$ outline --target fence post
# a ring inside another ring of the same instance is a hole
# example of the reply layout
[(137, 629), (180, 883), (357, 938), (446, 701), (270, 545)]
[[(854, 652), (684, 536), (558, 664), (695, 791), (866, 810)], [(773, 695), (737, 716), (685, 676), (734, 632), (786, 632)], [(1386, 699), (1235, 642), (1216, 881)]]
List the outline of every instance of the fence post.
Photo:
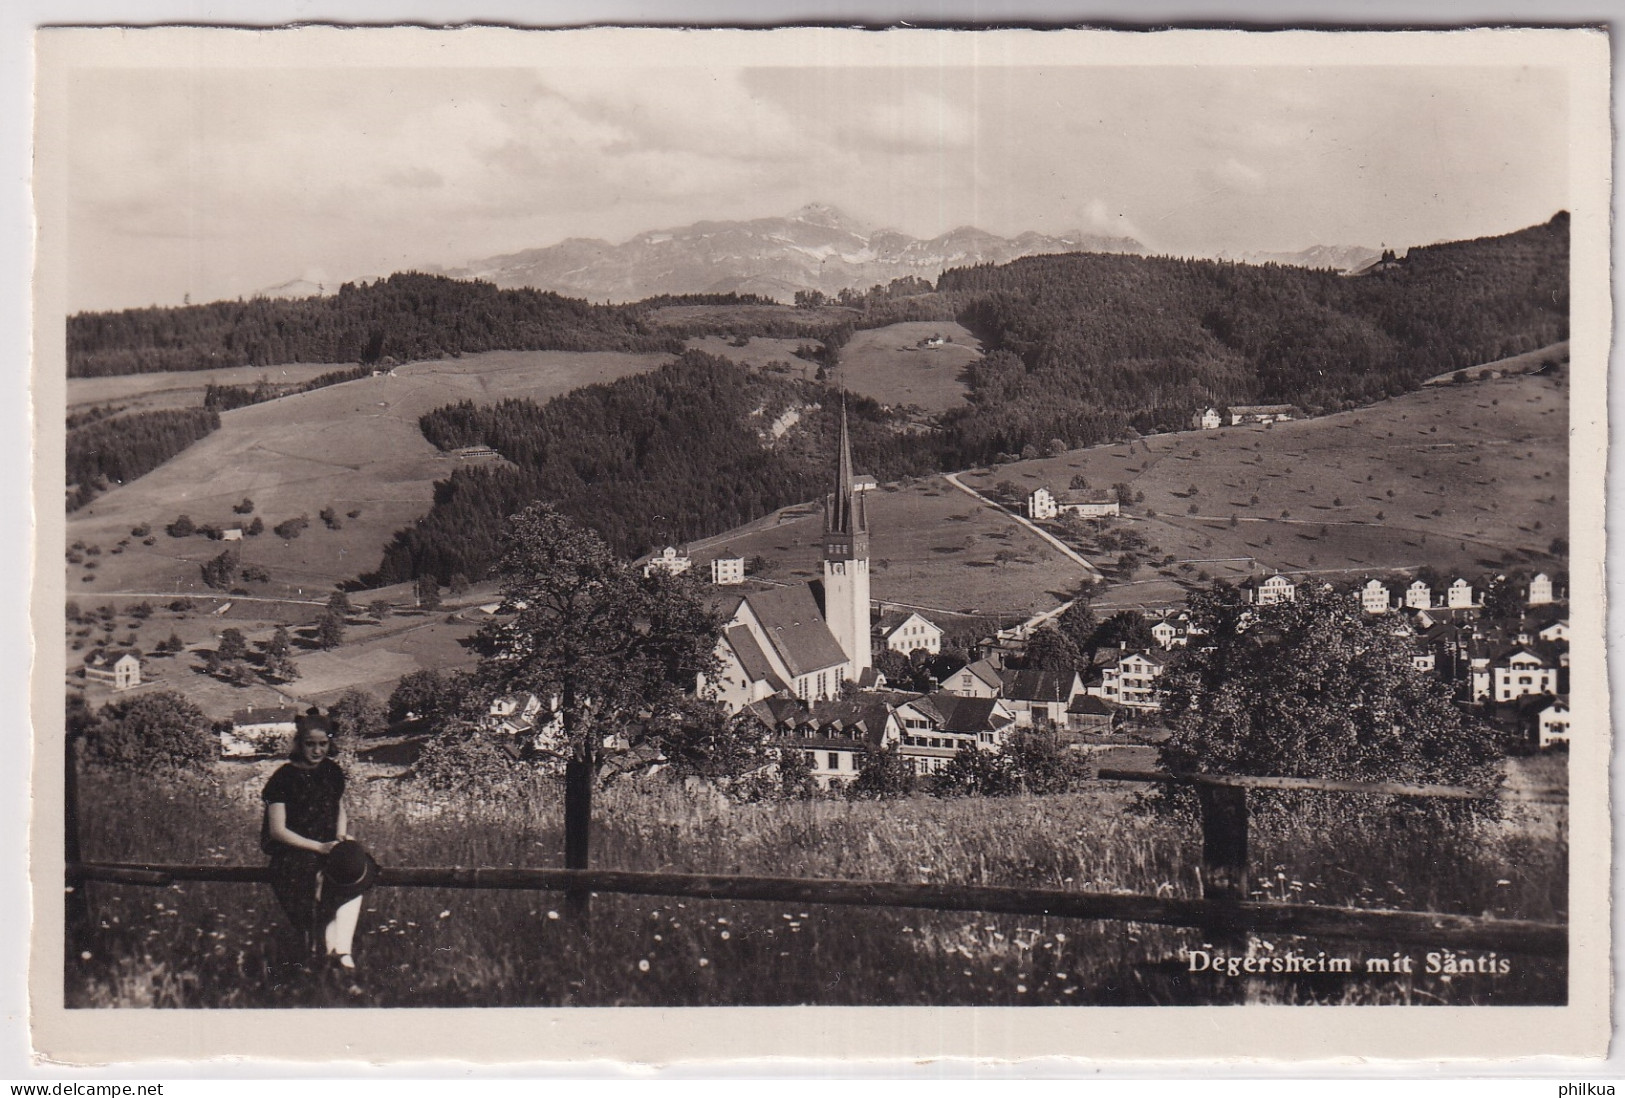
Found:
[[(64, 855), (66, 864), (76, 864), (82, 861), (78, 767), (78, 738), (69, 736), (64, 741)], [(64, 957), (69, 965), (76, 964), (88, 943), (91, 919), (85, 880), (75, 878), (65, 893)]]
[[(1203, 840), (1201, 878), (1203, 898), (1219, 909), (1216, 918), (1200, 927), (1215, 949), (1230, 955), (1247, 955), (1250, 949), (1250, 935), (1225, 908), (1239, 905), (1247, 899), (1249, 890), (1248, 823), (1247, 789), (1238, 787), (1213, 785), (1199, 782), (1195, 786), (1200, 804)], [(1220, 1002), (1247, 1002), (1254, 998), (1258, 990), (1255, 980), (1247, 979), (1221, 978), (1216, 999)]]
[[(590, 761), (572, 760), (566, 762), (565, 775), (565, 869), (588, 869), (590, 861), (591, 804), (594, 767)], [(565, 901), (566, 909), (572, 917), (584, 920), (589, 911), (589, 892), (577, 889), (567, 890)]]

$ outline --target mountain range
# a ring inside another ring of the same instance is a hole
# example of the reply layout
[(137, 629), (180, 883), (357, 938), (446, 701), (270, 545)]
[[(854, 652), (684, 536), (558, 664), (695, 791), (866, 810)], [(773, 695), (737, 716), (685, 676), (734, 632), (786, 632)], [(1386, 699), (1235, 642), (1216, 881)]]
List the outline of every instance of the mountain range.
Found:
[(1008, 261), (1030, 255), (1080, 251), (1143, 254), (1147, 251), (1137, 240), (1073, 231), (1057, 236), (1028, 231), (1010, 239), (970, 227), (961, 227), (925, 241), (891, 229), (872, 230), (831, 206), (811, 204), (787, 216), (737, 221), (703, 221), (679, 228), (644, 232), (619, 245), (598, 239), (571, 238), (555, 245), (474, 261), (463, 267), (437, 272), (460, 278), (479, 278), (503, 288), (531, 287), (595, 301), (629, 302), (664, 294), (725, 293), (757, 294), (789, 302), (797, 291), (816, 290), (831, 294), (847, 288), (862, 289), (908, 275), (934, 281), (945, 268)]

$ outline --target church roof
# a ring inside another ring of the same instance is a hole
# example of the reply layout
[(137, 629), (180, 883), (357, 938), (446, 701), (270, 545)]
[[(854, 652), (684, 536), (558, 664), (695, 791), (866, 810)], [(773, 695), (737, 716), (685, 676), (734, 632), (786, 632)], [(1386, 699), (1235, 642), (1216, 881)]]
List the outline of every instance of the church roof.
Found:
[(777, 677), (768, 658), (749, 629), (743, 626), (734, 626), (724, 631), (725, 639), (735, 653), (742, 668), (751, 681), (767, 681), (777, 689), (785, 689), (786, 685)]
[(765, 591), (749, 593), (745, 598), (777, 654), (792, 674), (796, 677), (846, 663), (847, 656), (830, 631), (809, 588), (797, 585)]

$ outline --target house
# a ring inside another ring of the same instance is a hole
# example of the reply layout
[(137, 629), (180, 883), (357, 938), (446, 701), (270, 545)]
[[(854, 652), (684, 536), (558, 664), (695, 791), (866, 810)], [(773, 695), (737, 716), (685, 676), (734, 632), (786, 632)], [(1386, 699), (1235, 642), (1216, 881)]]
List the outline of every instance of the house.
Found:
[(1090, 735), (1105, 735), (1112, 731), (1117, 707), (1100, 696), (1083, 693), (1074, 697), (1068, 707), (1064, 727), (1067, 732)]
[(1544, 694), (1556, 695), (1558, 691), (1558, 669), (1527, 648), (1517, 647), (1490, 661), (1491, 688), (1495, 702), (1508, 702), (1521, 697)]
[(1540, 748), (1545, 749), (1559, 743), (1565, 744), (1569, 743), (1569, 728), (1570, 722), (1568, 700), (1566, 696), (1559, 696), (1537, 714), (1538, 742)]
[(1544, 573), (1539, 573), (1529, 581), (1527, 604), (1531, 606), (1546, 605), (1554, 602), (1554, 591), (1551, 577)]
[(858, 474), (853, 477), (852, 484), (852, 490), (856, 493), (862, 493), (876, 490), (879, 485), (876, 477), (869, 474)]
[(1188, 613), (1182, 612), (1178, 614), (1172, 614), (1157, 621), (1151, 628), (1151, 634), (1163, 650), (1187, 646), (1190, 633), (1190, 622)]
[(916, 774), (937, 771), (963, 747), (992, 751), (1000, 748), (1016, 724), (1016, 712), (1000, 698), (964, 697), (940, 690), (930, 694), (912, 698), (896, 706), (901, 728), (898, 750), (901, 756), (917, 760), (910, 765)]
[(943, 680), (942, 689), (960, 696), (986, 698), (999, 696), (1003, 689), (1003, 680), (1000, 668), (990, 660), (982, 659), (965, 666)]
[(815, 782), (824, 790), (856, 778), (868, 753), (901, 738), (901, 725), (890, 696), (873, 691), (849, 700), (833, 699), (807, 707), (786, 704), (785, 699), (754, 704), (749, 711), (770, 728), (769, 746), (804, 752)]
[(1223, 415), (1215, 408), (1210, 406), (1193, 414), (1191, 424), (1193, 429), (1208, 430), (1217, 429), (1223, 425)]
[(516, 746), (521, 745), (535, 751), (556, 752), (561, 749), (564, 730), (564, 718), (556, 696), (546, 705), (536, 694), (528, 693), (499, 696), (491, 702), (483, 724), (487, 731), (510, 739)]
[(234, 523), (224, 528), (221, 533), (221, 539), (224, 541), (241, 541), (244, 535), (243, 527), (238, 523)]
[(1538, 636), (1542, 641), (1567, 643), (1569, 639), (1569, 622), (1565, 619), (1561, 619), (1539, 631)]
[(1028, 517), (1037, 520), (1053, 519), (1062, 514), (1073, 514), (1083, 518), (1115, 517), (1120, 515), (1120, 503), (1114, 495), (1071, 490), (1057, 494), (1053, 493), (1046, 487), (1038, 487), (1027, 499), (1026, 508)]
[(713, 585), (722, 586), (737, 585), (745, 581), (745, 561), (743, 557), (723, 557), (714, 559), (711, 563), (711, 581)]
[(1157, 697), (1156, 679), (1165, 671), (1165, 662), (1153, 653), (1125, 652), (1115, 660), (1101, 666), (1101, 680), (1086, 687), (1087, 692), (1120, 706), (1146, 710), (1159, 709), (1161, 704)]
[(675, 547), (667, 546), (644, 565), (643, 573), (647, 577), (658, 571), (664, 571), (674, 575), (681, 574), (690, 570), (693, 562), (688, 556), (681, 554)]
[(1296, 585), (1284, 576), (1277, 573), (1262, 581), (1251, 584), (1246, 588), (1250, 600), (1254, 605), (1261, 606), (1275, 605), (1279, 603), (1295, 601)]
[(1467, 609), (1475, 607), (1473, 587), (1464, 579), (1458, 578), (1451, 583), (1446, 592), (1446, 608), (1451, 609)]
[(1391, 606), (1391, 593), (1387, 585), (1376, 579), (1371, 579), (1355, 592), (1355, 598), (1364, 613), (1379, 615), (1388, 613)]
[(933, 655), (940, 654), (944, 631), (918, 613), (910, 611), (891, 611), (881, 615), (875, 627), (875, 636), (885, 648), (908, 656), (915, 650), (922, 649)]
[(1296, 407), (1287, 403), (1278, 405), (1232, 406), (1228, 409), (1230, 425), (1234, 426), (1246, 424), (1265, 424), (1290, 421), (1298, 414)]
[(1067, 710), (1073, 697), (1083, 692), (1083, 683), (1076, 671), (1021, 670), (1004, 672), (1002, 677), (1003, 687), (1000, 697), (1014, 711), (1016, 724), (1024, 728), (1035, 724), (1057, 726), (1065, 723)]
[(1423, 581), (1419, 579), (1410, 584), (1406, 591), (1404, 601), (1405, 607), (1423, 610), (1431, 609), (1433, 602), (1433, 593), (1431, 587)]
[(128, 690), (141, 684), (141, 660), (134, 651), (121, 649), (94, 649), (86, 656), (82, 674), (88, 680), (108, 685), (115, 691)]
[(281, 754), (291, 748), (301, 710), (291, 707), (257, 708), (251, 705), (230, 715), (229, 726), (220, 730), (221, 756), (231, 758), (249, 758)]

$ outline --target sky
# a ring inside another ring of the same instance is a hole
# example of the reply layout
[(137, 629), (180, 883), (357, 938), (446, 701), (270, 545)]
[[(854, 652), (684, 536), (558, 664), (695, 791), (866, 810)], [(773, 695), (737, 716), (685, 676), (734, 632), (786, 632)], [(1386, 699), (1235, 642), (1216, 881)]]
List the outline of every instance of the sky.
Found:
[(788, 213), (811, 202), (833, 205), (860, 222), (927, 238), (966, 224), (1003, 235), (1076, 230), (1134, 237), (1156, 252), (1200, 255), (1330, 244), (1399, 247), (1506, 232), (1544, 221), (1568, 205), (1566, 80), (1557, 69), (1405, 67), (847, 67), (482, 69), (98, 68), (76, 70), (60, 140), (65, 149), (69, 311), (230, 299), (298, 279), (329, 285), (592, 237), (619, 242), (646, 230)]

